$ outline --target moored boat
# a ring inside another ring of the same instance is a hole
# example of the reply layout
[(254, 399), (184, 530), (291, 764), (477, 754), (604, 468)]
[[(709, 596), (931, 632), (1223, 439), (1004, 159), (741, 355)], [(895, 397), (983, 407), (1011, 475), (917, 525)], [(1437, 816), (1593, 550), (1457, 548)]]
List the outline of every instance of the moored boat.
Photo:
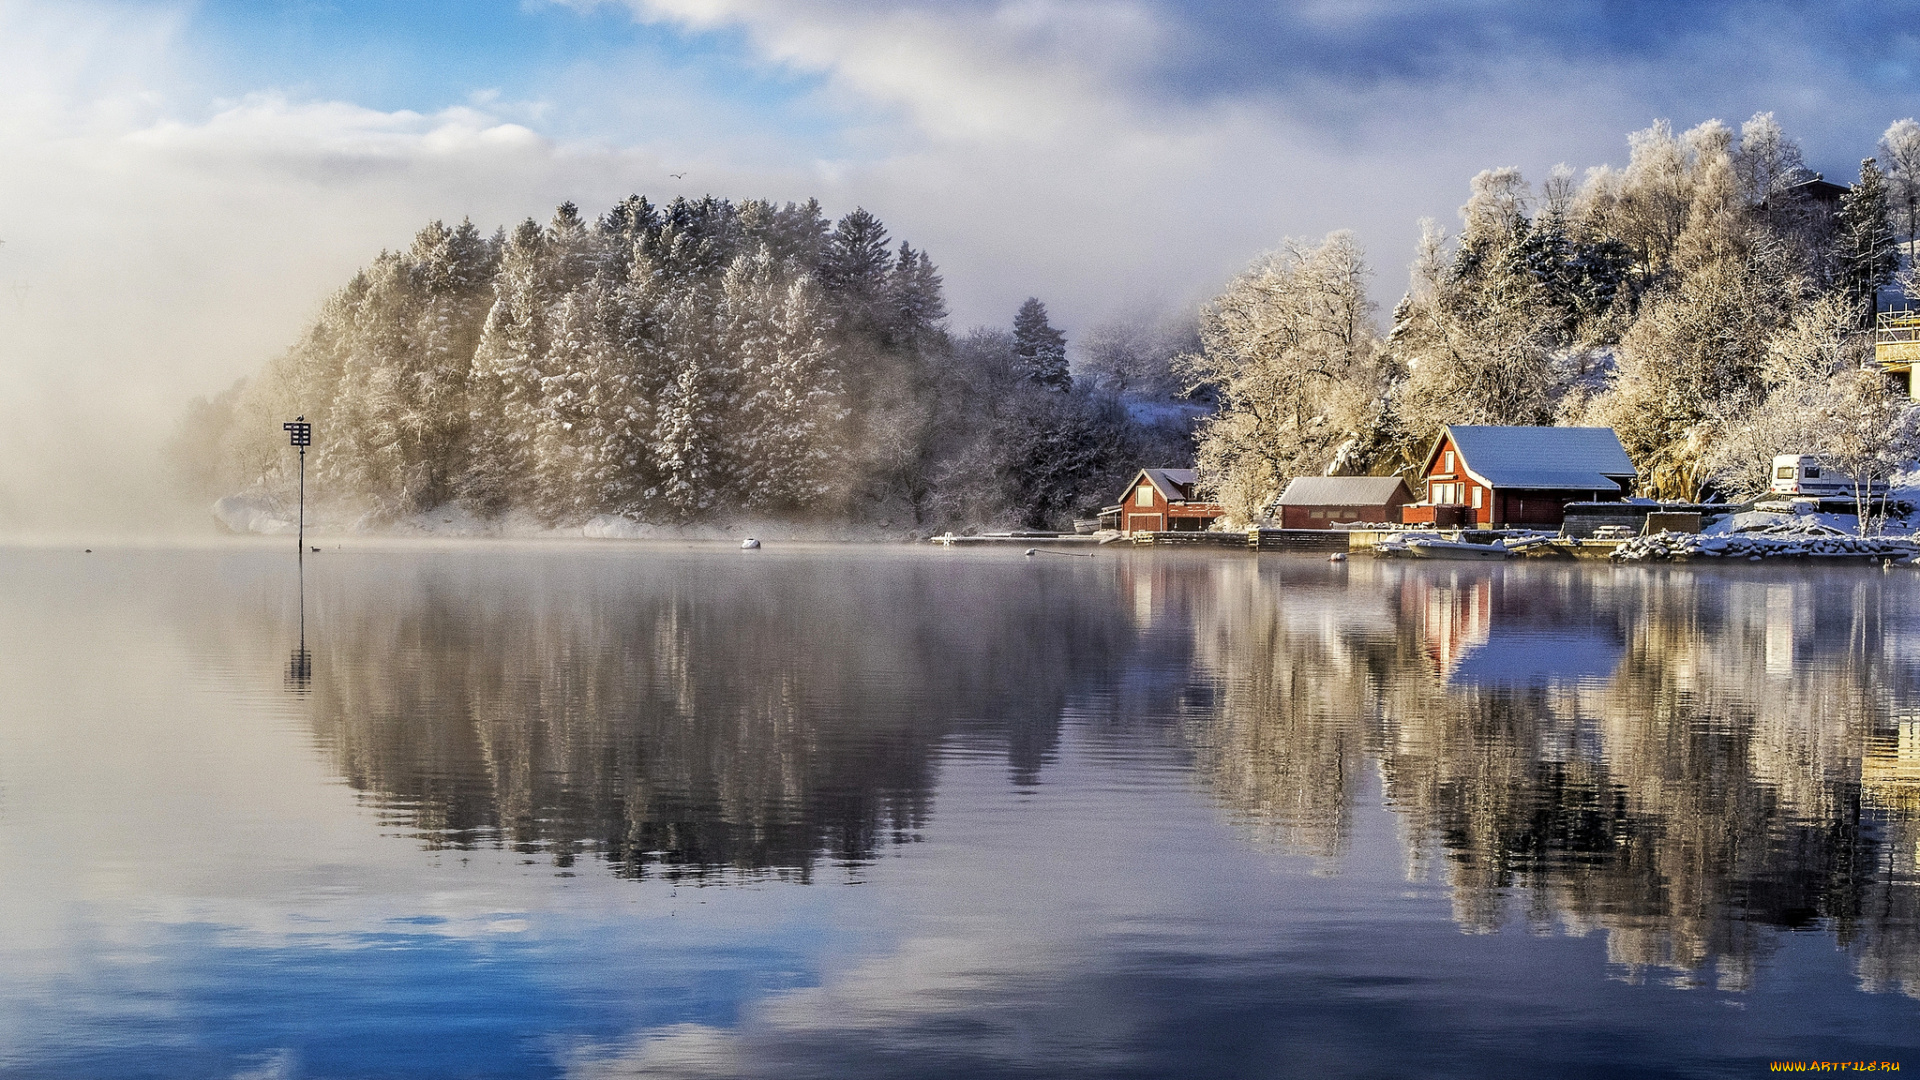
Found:
[(1502, 545), (1478, 544), (1436, 537), (1407, 537), (1393, 542), (1382, 543), (1376, 550), (1381, 554), (1429, 559), (1476, 560), (1506, 560), (1509, 551)]

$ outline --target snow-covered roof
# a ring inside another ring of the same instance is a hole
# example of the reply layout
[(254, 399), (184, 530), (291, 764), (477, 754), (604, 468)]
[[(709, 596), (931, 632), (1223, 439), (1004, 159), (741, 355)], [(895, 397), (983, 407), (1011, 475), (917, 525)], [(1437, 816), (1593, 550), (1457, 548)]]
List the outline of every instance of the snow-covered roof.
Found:
[(1517, 489), (1588, 490), (1618, 489), (1620, 482), (1633, 479), (1637, 472), (1613, 429), (1600, 427), (1514, 426), (1458, 426), (1444, 429), (1460, 456), (1461, 466), (1476, 479), (1491, 487)]
[(1351, 506), (1379, 507), (1391, 503), (1398, 494), (1407, 494), (1404, 483), (1399, 477), (1341, 476), (1304, 476), (1292, 479), (1278, 501), (1278, 505)]
[[(1150, 468), (1140, 471), (1158, 490), (1161, 496), (1169, 502), (1182, 502), (1190, 500), (1192, 488), (1196, 480), (1196, 471), (1191, 469), (1156, 469)], [(1138, 477), (1128, 487), (1129, 492), (1137, 485)]]

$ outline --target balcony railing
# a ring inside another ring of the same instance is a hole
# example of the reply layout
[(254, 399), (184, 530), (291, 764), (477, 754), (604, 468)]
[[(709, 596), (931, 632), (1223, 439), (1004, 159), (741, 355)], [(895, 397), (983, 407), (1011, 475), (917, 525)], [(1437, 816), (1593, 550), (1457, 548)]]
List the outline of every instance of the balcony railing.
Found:
[(1905, 344), (1920, 342), (1920, 311), (1909, 310), (1883, 311), (1876, 316), (1875, 345), (1892, 344)]

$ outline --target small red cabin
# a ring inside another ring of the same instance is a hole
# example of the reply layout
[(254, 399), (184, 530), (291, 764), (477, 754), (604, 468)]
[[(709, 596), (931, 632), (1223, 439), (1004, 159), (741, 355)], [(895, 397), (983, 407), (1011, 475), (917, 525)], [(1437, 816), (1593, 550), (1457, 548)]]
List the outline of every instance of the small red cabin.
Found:
[(1101, 514), (1101, 526), (1123, 532), (1203, 531), (1226, 514), (1224, 508), (1216, 504), (1195, 499), (1192, 495), (1197, 476), (1192, 469), (1141, 469), (1122, 494), (1118, 504), (1104, 508)]
[(1631, 492), (1637, 475), (1614, 429), (1536, 426), (1452, 426), (1445, 427), (1426, 457), (1422, 476), (1426, 490), (1425, 502), (1404, 507), (1402, 520), (1410, 524), (1457, 519), (1466, 527), (1508, 526), (1558, 528), (1562, 523), (1566, 503), (1619, 501)]

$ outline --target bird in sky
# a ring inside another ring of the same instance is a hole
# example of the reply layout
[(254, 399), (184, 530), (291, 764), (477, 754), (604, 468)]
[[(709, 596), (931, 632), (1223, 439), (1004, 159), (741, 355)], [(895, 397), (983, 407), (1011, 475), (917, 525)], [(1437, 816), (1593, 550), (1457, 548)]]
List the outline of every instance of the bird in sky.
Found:
[(683, 179), (686, 174), (683, 172), (679, 173), (673, 173), (669, 174), (670, 178), (678, 180), (679, 179)]

